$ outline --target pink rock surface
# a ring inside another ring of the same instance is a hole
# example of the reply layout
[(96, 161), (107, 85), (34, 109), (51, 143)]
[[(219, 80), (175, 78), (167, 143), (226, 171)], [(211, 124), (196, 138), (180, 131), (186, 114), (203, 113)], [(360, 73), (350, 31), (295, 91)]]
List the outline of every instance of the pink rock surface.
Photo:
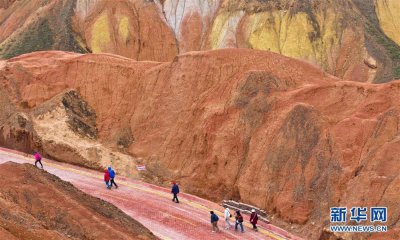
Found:
[[(63, 180), (70, 182), (76, 187), (86, 193), (111, 203), (141, 223), (162, 239), (244, 239), (294, 239), (301, 240), (301, 239), (275, 226), (260, 222), (260, 232), (255, 232), (249, 229), (251, 226), (248, 221), (249, 216), (245, 216), (245, 233), (236, 232), (232, 229), (223, 231), (224, 225), (222, 213), (223, 208), (215, 203), (184, 193), (179, 194), (180, 204), (172, 203), (170, 190), (138, 181), (134, 181), (117, 176), (116, 180), (120, 188), (109, 190), (105, 188), (101, 172), (93, 171), (78, 167), (66, 164), (61, 164), (44, 158), (43, 162), (45, 170), (59, 177)], [(17, 152), (6, 149), (0, 149), (0, 164), (9, 161), (20, 163), (28, 163), (33, 161), (28, 157), (24, 156)], [(222, 233), (212, 233), (209, 221), (209, 210), (213, 210), (220, 216), (219, 226)]]

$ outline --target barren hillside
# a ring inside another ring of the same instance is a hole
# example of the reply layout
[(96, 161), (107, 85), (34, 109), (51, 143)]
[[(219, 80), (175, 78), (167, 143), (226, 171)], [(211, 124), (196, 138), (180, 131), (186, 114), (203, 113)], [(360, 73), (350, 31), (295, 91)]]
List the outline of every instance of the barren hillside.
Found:
[(56, 240), (63, 239), (107, 239), (111, 236), (116, 239), (157, 239), (149, 230), (114, 206), (97, 198), (92, 197), (78, 190), (69, 183), (63, 181), (55, 176), (38, 169), (30, 164), (20, 164), (8, 162), (0, 165), (0, 178), (3, 183), (0, 192), (0, 239), (30, 239), (34, 240), (45, 239), (52, 239)]
[[(399, 236), (397, 192), (399, 186), (399, 103), (400, 85), (399, 81), (378, 85), (341, 80), (325, 73), (308, 63), (268, 52), (242, 49), (228, 49), (215, 51), (186, 53), (167, 63), (142, 62), (111, 55), (84, 55), (59, 52), (40, 52), (21, 56), (2, 63), (0, 71), (2, 88), (6, 94), (2, 98), (2, 120), (0, 130), (0, 145), (12, 142), (23, 149), (41, 148), (44, 153), (65, 161), (71, 161), (60, 149), (77, 154), (89, 163), (108, 164), (111, 159), (98, 160), (102, 152), (108, 151), (119, 156), (114, 158), (119, 169), (133, 168), (135, 161), (146, 163), (151, 179), (159, 181), (177, 179), (188, 192), (216, 200), (233, 198), (266, 209), (269, 214), (292, 225), (293, 230), (310, 239), (317, 239), (329, 222), (329, 207), (338, 205), (353, 206), (387, 206), (390, 211), (388, 222), (391, 231), (382, 236), (357, 235), (353, 239), (384, 237), (396, 240)], [(88, 144), (101, 144), (101, 148), (93, 147), (91, 151), (77, 146)], [(73, 102), (48, 108), (49, 104), (59, 103), (63, 98)], [(64, 127), (57, 129), (51, 128), (47, 121), (54, 122)], [(96, 134), (87, 136), (91, 132), (91, 121), (95, 121)], [(73, 124), (76, 117), (86, 124), (82, 126)], [(26, 124), (19, 120), (18, 115), (26, 115)], [(138, 174), (124, 171), (129, 177)], [(66, 141), (71, 136), (74, 141)], [(128, 155), (135, 157), (129, 161)]]
[(396, 0), (233, 0), (159, 0), (152, 1), (135, 0), (6, 0), (0, 2), (0, 54), (4, 59), (39, 50), (59, 50), (83, 53), (112, 53), (138, 60), (171, 61), (176, 55), (192, 51), (228, 48), (247, 48), (271, 51), (295, 58), (304, 59), (323, 68), (327, 72), (342, 79), (354, 81), (382, 83), (400, 78), (400, 2)]

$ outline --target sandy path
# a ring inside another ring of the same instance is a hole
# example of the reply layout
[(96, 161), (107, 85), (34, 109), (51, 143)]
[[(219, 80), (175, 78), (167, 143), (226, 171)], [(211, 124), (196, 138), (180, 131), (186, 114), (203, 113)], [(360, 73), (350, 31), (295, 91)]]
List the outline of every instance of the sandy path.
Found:
[[(275, 226), (263, 223), (260, 223), (260, 232), (254, 232), (252, 231), (248, 222), (249, 217), (245, 215), (245, 233), (235, 232), (233, 229), (229, 230), (224, 230), (224, 221), (222, 221), (222, 215), (223, 208), (217, 204), (188, 194), (183, 193), (179, 194), (180, 204), (172, 203), (170, 190), (143, 182), (124, 178), (117, 176), (116, 181), (120, 188), (111, 190), (106, 189), (103, 180), (103, 174), (99, 172), (63, 163), (53, 161), (46, 159), (42, 159), (45, 170), (60, 177), (62, 179), (70, 182), (75, 186), (84, 192), (107, 201), (113, 204), (148, 228), (159, 237), (163, 239), (279, 239), (300, 239)], [(11, 150), (0, 148), (0, 164), (9, 161), (21, 163), (34, 163), (33, 158)], [(212, 233), (209, 221), (210, 216), (208, 212), (213, 209), (220, 216), (219, 226), (222, 231), (221, 233)]]

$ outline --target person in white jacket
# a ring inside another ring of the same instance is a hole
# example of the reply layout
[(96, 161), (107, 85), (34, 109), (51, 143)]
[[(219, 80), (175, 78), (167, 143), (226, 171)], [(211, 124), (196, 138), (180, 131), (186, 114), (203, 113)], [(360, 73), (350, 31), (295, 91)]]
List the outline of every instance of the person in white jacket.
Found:
[(224, 217), (226, 225), (225, 229), (230, 229), (231, 226), (230, 221), (231, 214), (229, 210), (229, 208), (226, 208), (224, 212)]

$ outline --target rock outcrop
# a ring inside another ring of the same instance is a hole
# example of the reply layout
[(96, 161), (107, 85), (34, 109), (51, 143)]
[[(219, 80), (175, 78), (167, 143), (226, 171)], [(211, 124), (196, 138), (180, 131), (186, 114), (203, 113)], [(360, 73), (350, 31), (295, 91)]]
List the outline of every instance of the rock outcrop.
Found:
[[(97, 141), (103, 145), (132, 155), (147, 165), (148, 170), (161, 177), (170, 176), (180, 181), (185, 191), (216, 200), (231, 199), (254, 205), (264, 210), (275, 219), (282, 219), (296, 231), (310, 239), (317, 239), (329, 222), (329, 208), (335, 206), (386, 206), (389, 210), (388, 224), (390, 232), (380, 235), (352, 236), (353, 239), (374, 238), (398, 239), (400, 232), (398, 217), (400, 209), (397, 205), (399, 182), (399, 105), (400, 81), (378, 85), (351, 81), (342, 81), (305, 62), (288, 58), (274, 53), (243, 49), (230, 49), (206, 52), (192, 52), (177, 57), (170, 63), (140, 62), (112, 55), (84, 55), (59, 52), (40, 52), (21, 56), (5, 62), (0, 70), (1, 83), (8, 100), (18, 112), (28, 113), (42, 107), (61, 93), (74, 89), (96, 115)], [(42, 122), (33, 119), (32, 126), (40, 137), (45, 149), (52, 139), (60, 143), (67, 141), (69, 134), (63, 141), (54, 128), (48, 128), (44, 131), (39, 130), (51, 117)], [(128, 164), (129, 160), (121, 158), (121, 166)], [(78, 132), (74, 140), (84, 139)], [(55, 115), (54, 119), (62, 119)]]
[(3, 182), (0, 192), (0, 206), (1, 210), (0, 221), (0, 238), (12, 240), (23, 239), (93, 239), (108, 239), (112, 236), (117, 239), (158, 239), (149, 230), (114, 206), (97, 198), (92, 197), (76, 189), (73, 185), (62, 180), (55, 176), (38, 169), (30, 164), (19, 164), (8, 162), (0, 165), (0, 178)]
[[(113, 53), (137, 60), (172, 61), (175, 56), (190, 51), (206, 50), (232, 47), (266, 50), (297, 58), (304, 59), (323, 68), (327, 72), (342, 79), (356, 81), (381, 83), (400, 78), (400, 51), (399, 40), (400, 2), (396, 0), (338, 0), (334, 1), (318, 0), (283, 0), (271, 1), (249, 0), (157, 0), (153, 1), (141, 0), (120, 0), (116, 1), (100, 0), (25, 0), (21, 1), (4, 1), (0, 3), (0, 55), (5, 59), (25, 53), (41, 50), (59, 50), (83, 53)], [(376, 62), (374, 69), (364, 62)]]
[[(131, 156), (111, 149), (98, 141), (98, 133), (96, 119), (96, 114), (92, 108), (80, 96), (75, 90), (68, 89), (53, 97), (39, 105), (31, 109), (27, 109), (27, 102), (23, 101), (21, 110), (10, 115), (0, 126), (0, 145), (6, 147), (26, 152), (39, 151), (45, 156), (58, 160), (95, 169), (103, 169), (112, 164), (118, 172), (126, 176), (134, 177), (138, 177), (135, 165), (138, 161)], [(129, 135), (121, 135), (116, 144), (120, 149), (122, 144), (129, 144)], [(0, 102), (0, 106), (13, 106), (13, 103), (9, 101)]]

